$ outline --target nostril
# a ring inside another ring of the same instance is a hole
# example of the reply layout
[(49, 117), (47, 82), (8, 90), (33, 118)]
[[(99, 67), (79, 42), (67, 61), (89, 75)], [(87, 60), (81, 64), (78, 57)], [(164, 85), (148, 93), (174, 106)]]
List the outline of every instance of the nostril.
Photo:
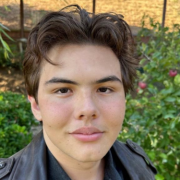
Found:
[(80, 118), (83, 118), (84, 116), (85, 115), (80, 115)]
[(87, 116), (82, 114), (82, 115), (79, 116), (79, 119), (86, 119), (87, 117), (87, 119), (91, 117), (92, 118), (94, 118), (92, 119), (96, 118), (96, 114), (92, 114), (91, 116)]

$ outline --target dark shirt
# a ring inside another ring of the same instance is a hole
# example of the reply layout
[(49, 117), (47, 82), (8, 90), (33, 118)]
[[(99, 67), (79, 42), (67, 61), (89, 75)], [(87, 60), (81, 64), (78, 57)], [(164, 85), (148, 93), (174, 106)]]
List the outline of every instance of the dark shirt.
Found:
[[(105, 158), (105, 169), (104, 180), (124, 180), (121, 165), (117, 161), (116, 155), (112, 153), (111, 149), (106, 155)], [(63, 169), (55, 158), (49, 150), (47, 150), (47, 174), (48, 180), (71, 180), (64, 170)]]

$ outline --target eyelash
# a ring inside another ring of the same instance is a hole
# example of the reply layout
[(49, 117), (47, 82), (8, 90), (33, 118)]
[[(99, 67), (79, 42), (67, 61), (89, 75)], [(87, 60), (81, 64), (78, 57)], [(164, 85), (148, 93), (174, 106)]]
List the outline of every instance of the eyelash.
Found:
[[(57, 93), (65, 94), (70, 90), (72, 93), (72, 90), (71, 90), (68, 88), (61, 88), (56, 91), (54, 92)], [(64, 90), (63, 91), (65, 90), (67, 92), (60, 92), (60, 91)]]
[[(99, 91), (102, 93), (109, 93), (114, 91), (110, 88), (106, 87), (102, 87), (97, 90)], [(107, 90), (105, 91), (100, 91), (101, 90)], [(106, 92), (107, 91), (109, 92)]]
[[(101, 87), (99, 88), (98, 88), (97, 92), (103, 93), (107, 93), (107, 94), (111, 92), (112, 92), (114, 91), (110, 88), (106, 87)], [(72, 92), (73, 91), (69, 88), (64, 88), (66, 87), (62, 88), (61, 88), (54, 92), (57, 93), (61, 94), (65, 94), (70, 93), (68, 91)]]

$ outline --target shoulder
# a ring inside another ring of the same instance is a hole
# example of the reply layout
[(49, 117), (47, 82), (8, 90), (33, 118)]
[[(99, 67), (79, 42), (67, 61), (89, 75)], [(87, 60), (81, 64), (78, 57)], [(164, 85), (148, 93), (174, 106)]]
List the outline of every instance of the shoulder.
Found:
[[(23, 178), (21, 174), (28, 174), (31, 170), (35, 175), (36, 169), (38, 172), (38, 165), (43, 161), (45, 161), (46, 148), (42, 134), (43, 133), (39, 133), (36, 137), (34, 137), (32, 141), (25, 147), (21, 150), (15, 154), (8, 158), (0, 158), (0, 180), (8, 180), (9, 178), (12, 180), (17, 180), (15, 179), (22, 180), (22, 178)], [(44, 169), (44, 166), (42, 162), (41, 169)], [(13, 178), (10, 177), (13, 176)], [(30, 159), (31, 161), (28, 160)]]
[[(10, 171), (13, 164), (13, 159), (6, 159), (0, 158), (0, 179), (4, 178), (2, 177), (6, 177), (6, 176), (9, 172)], [(6, 180), (6, 178), (2, 179), (5, 180)]]
[[(114, 151), (121, 162), (125, 167), (127, 171), (131, 171), (133, 173), (139, 172), (141, 173), (142, 171), (142, 175), (140, 176), (145, 176), (144, 174), (145, 174), (150, 177), (154, 177), (155, 174), (157, 174), (157, 171), (155, 167), (145, 152), (139, 145), (134, 142), (130, 140), (127, 140), (126, 143), (123, 143), (119, 141), (115, 141), (114, 145), (113, 146)], [(149, 178), (150, 179), (154, 179), (153, 178)], [(136, 175), (139, 176), (139, 175), (140, 174)], [(145, 178), (148, 179), (148, 178), (147, 177)]]
[(18, 152), (12, 156), (8, 158), (0, 158), (0, 179), (5, 180), (6, 180), (8, 174), (11, 172), (14, 165), (17, 160), (18, 162), (18, 160), (20, 157), (23, 151), (23, 148), (22, 150)]
[[(126, 148), (131, 149), (129, 150), (133, 153), (132, 154), (140, 155), (139, 156), (143, 158), (146, 163), (147, 164), (151, 167), (154, 172), (157, 173), (157, 171), (155, 167), (151, 161), (148, 156), (143, 149), (143, 148), (136, 143), (128, 139), (124, 145)], [(117, 140), (117, 144), (121, 144), (119, 143), (123, 144), (122, 142), (118, 141)]]

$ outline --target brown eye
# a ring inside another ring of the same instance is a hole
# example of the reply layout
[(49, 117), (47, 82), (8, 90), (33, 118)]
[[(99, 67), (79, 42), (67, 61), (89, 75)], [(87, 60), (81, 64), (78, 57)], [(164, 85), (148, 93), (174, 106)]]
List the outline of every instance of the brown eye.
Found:
[(108, 93), (112, 92), (112, 90), (108, 88), (104, 87), (102, 87), (98, 89), (98, 92), (104, 93)]
[(70, 91), (70, 89), (68, 88), (62, 88), (58, 90), (57, 93), (61, 93), (62, 94), (71, 92)]

